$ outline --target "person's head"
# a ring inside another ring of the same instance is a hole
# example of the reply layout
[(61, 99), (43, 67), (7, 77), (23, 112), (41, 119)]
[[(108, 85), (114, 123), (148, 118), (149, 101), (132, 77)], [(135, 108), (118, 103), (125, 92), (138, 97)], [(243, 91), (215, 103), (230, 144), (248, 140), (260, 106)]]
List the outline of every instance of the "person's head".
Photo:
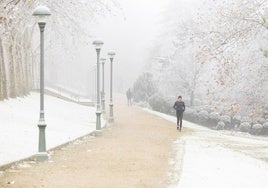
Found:
[(182, 101), (182, 96), (178, 96), (178, 101)]

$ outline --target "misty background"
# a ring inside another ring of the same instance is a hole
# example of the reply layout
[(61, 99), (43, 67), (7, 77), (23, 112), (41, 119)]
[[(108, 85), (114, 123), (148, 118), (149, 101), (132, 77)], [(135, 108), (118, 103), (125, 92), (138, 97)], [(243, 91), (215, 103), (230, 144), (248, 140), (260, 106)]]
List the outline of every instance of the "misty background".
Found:
[(106, 94), (109, 90), (109, 72), (110, 64), (106, 54), (110, 50), (114, 50), (116, 54), (114, 61), (114, 88), (116, 92), (125, 93), (128, 88), (132, 89), (134, 102), (161, 112), (172, 113), (172, 106), (178, 95), (182, 95), (187, 107), (186, 118), (188, 113), (190, 119), (198, 119), (202, 121), (211, 117), (226, 124), (233, 124), (227, 128), (239, 128), (240, 124), (246, 122), (252, 128), (254, 124), (263, 125), (268, 119), (268, 32), (268, 2), (264, 0), (232, 0), (228, 1), (210, 0), (137, 0), (133, 1), (121, 0), (80, 0), (76, 1), (66, 0), (48, 0), (10, 1), (2, 0), (0, 6), (1, 11), (0, 18), (1, 27), (0, 53), (1, 75), (0, 100), (25, 95), (33, 89), (39, 89), (39, 30), (32, 15), (33, 10), (39, 3), (50, 7), (52, 14), (47, 22), (45, 33), (45, 83), (47, 87), (68, 92), (79, 97), (95, 99), (96, 89), (96, 53), (92, 43), (97, 37), (105, 42), (100, 56), (106, 59), (105, 70)]
[[(116, 3), (110, 5), (110, 12), (104, 13), (100, 13), (92, 18), (85, 17), (80, 20), (75, 18), (76, 10), (70, 7), (69, 10), (73, 15), (75, 20), (73, 24), (67, 23), (60, 24), (60, 30), (58, 25), (62, 18), (58, 18), (57, 13), (53, 14), (50, 19), (53, 20), (56, 16), (60, 21), (52, 24), (59, 33), (49, 33), (50, 27), (48, 23), (46, 34), (50, 43), (51, 44), (47, 44), (46, 57), (46, 63), (47, 71), (46, 80), (48, 85), (59, 85), (81, 93), (85, 95), (93, 89), (89, 86), (94, 84), (94, 80), (90, 75), (94, 74), (94, 67), (96, 63), (96, 53), (92, 41), (97, 38), (104, 41), (104, 45), (101, 51), (101, 57), (106, 58), (105, 71), (106, 81), (106, 90), (109, 91), (110, 63), (107, 54), (109, 50), (114, 50), (117, 54), (114, 60), (114, 86), (116, 91), (125, 93), (126, 90), (131, 87), (138, 76), (144, 69), (150, 56), (149, 52), (161, 29), (161, 13), (165, 11), (167, 5), (167, 1), (138, 0), (134, 1), (121, 0)], [(62, 35), (62, 30), (68, 33)], [(39, 41), (38, 34), (35, 40)]]

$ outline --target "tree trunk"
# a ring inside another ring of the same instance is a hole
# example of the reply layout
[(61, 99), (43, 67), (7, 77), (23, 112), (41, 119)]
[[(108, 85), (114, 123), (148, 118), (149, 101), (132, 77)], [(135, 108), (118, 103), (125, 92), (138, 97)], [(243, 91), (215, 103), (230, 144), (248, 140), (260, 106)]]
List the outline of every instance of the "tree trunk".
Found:
[(10, 86), (9, 90), (10, 92), (10, 96), (11, 98), (15, 98), (17, 93), (16, 89), (15, 76), (15, 72), (14, 63), (12, 51), (12, 43), (11, 43), (8, 50), (9, 54), (9, 76)]
[(192, 90), (190, 94), (190, 106), (193, 106), (194, 105), (194, 101), (195, 97), (194, 90)]
[(0, 100), (6, 99), (8, 97), (7, 86), (6, 70), (5, 65), (4, 53), (2, 44), (2, 40), (0, 37)]
[(194, 104), (195, 95), (196, 81), (198, 73), (198, 71), (195, 71), (193, 79), (193, 85), (191, 89), (190, 98), (190, 105), (193, 106)]
[(27, 93), (32, 89), (32, 85), (31, 78), (32, 80), (31, 69), (31, 64), (32, 64), (30, 56), (30, 46), (31, 42), (30, 37), (30, 32), (28, 28), (27, 27), (25, 34), (24, 32), (23, 41), (23, 47), (24, 49), (20, 52), (24, 54), (24, 58), (25, 74), (25, 79), (26, 77), (25, 84), (26, 91)]

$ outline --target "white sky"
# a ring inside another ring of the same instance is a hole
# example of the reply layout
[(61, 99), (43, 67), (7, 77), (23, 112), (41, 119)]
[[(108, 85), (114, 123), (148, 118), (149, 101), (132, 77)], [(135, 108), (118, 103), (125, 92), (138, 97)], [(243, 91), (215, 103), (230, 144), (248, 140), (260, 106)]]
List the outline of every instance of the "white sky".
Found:
[[(145, 63), (148, 48), (156, 37), (159, 31), (159, 22), (161, 13), (165, 8), (169, 1), (170, 0), (137, 0), (133, 1), (127, 0), (120, 0), (121, 6), (123, 10), (123, 14), (115, 16), (106, 17), (99, 20), (94, 30), (95, 35), (102, 39), (105, 44), (102, 53), (104, 55), (106, 55), (109, 49), (114, 49), (117, 53), (115, 61), (115, 77), (117, 84), (121, 85), (125, 88), (131, 87), (131, 85), (141, 71)], [(124, 80), (123, 83), (120, 81)]]

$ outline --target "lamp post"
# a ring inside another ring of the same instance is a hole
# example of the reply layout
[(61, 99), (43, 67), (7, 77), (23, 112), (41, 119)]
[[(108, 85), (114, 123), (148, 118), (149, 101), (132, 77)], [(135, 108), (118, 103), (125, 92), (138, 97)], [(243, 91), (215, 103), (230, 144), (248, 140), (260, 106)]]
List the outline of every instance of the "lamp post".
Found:
[(90, 78), (89, 77), (90, 81), (90, 85), (89, 83), (90, 87), (90, 98), (95, 104), (96, 100), (95, 102), (96, 98), (96, 67), (97, 69), (96, 65), (92, 66), (90, 69), (90, 74), (89, 72)]
[(113, 101), (112, 88), (113, 80), (112, 82), (113, 74), (113, 59), (116, 54), (115, 52), (111, 51), (109, 52), (108, 53), (108, 57), (109, 55), (111, 65), (110, 70), (110, 103), (109, 105), (110, 107), (109, 122), (112, 122), (110, 123), (114, 122), (113, 111)]
[(100, 60), (102, 63), (102, 93), (101, 97), (102, 107), (102, 113), (105, 113), (105, 96), (104, 81), (104, 74), (105, 70), (104, 72), (104, 67), (106, 59), (105, 58), (101, 58)]
[(42, 161), (48, 159), (48, 154), (46, 150), (46, 145), (45, 132), (46, 124), (44, 114), (45, 114), (44, 109), (44, 32), (46, 23), (44, 20), (44, 18), (51, 15), (50, 11), (47, 7), (43, 6), (37, 6), (33, 13), (33, 16), (37, 16), (40, 19), (38, 23), (40, 31), (40, 115), (38, 124), (39, 130), (39, 144), (38, 149), (37, 160)]
[(101, 117), (100, 100), (100, 61), (99, 63), (100, 59), (100, 55), (101, 47), (103, 46), (103, 42), (100, 40), (95, 40), (93, 43), (93, 44), (95, 47), (97, 54), (97, 100), (96, 117), (96, 130), (100, 130), (101, 128)]

